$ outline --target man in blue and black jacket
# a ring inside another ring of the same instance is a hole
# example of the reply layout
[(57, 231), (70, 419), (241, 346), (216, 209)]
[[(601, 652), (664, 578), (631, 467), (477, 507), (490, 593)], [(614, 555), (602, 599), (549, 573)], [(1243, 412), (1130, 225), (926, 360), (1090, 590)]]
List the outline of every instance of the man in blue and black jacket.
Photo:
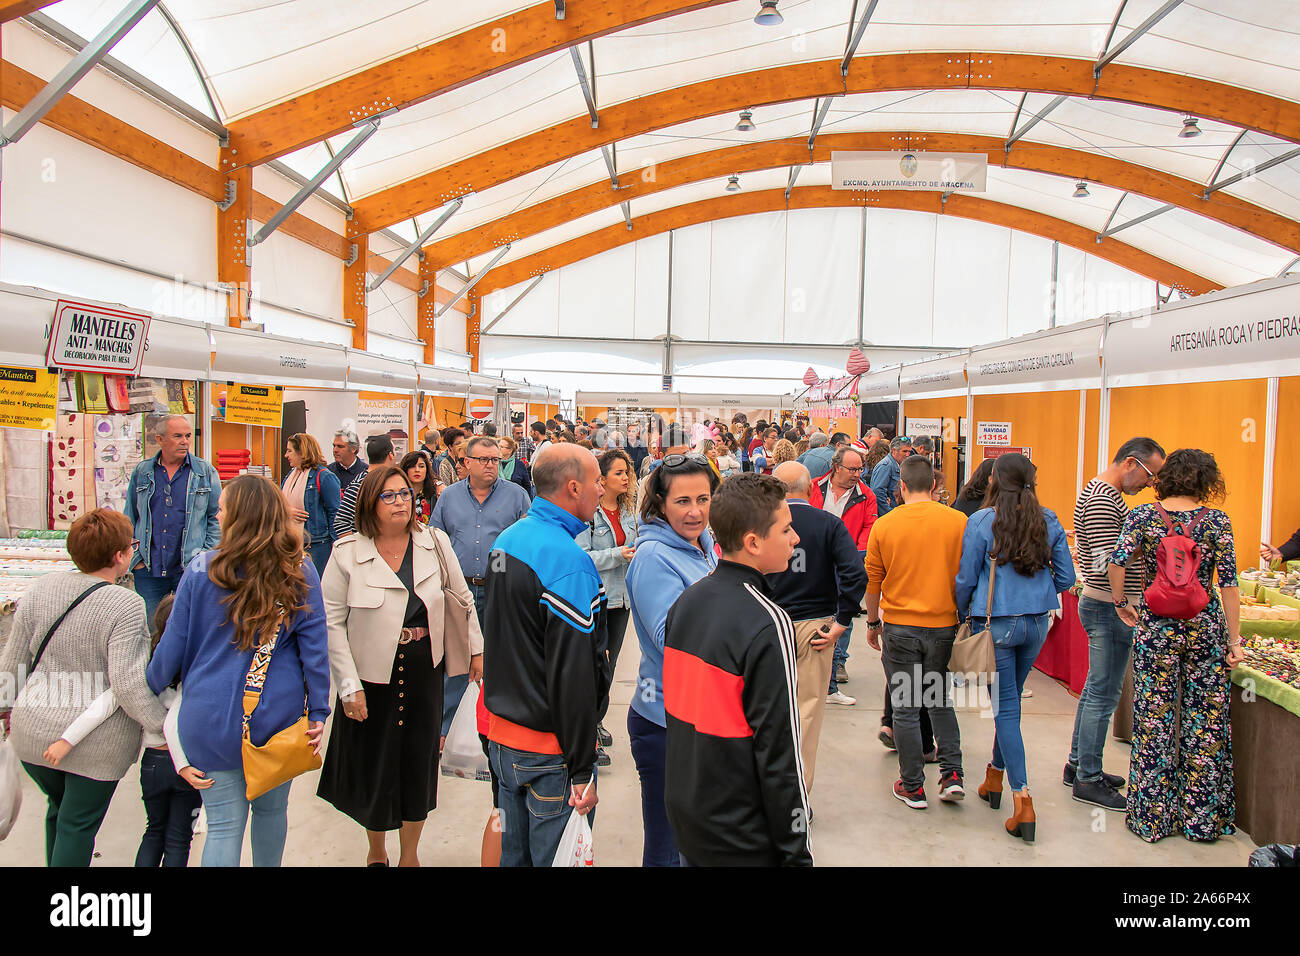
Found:
[(498, 782), (502, 832), (502, 866), (551, 866), (572, 807), (585, 815), (597, 805), (595, 774), (597, 716), (608, 695), (611, 676), (605, 653), (607, 642), (605, 592), (592, 559), (574, 540), (592, 519), (599, 500), (599, 467), (589, 451), (576, 445), (556, 445), (535, 463), (533, 479), (537, 495), (528, 514), (498, 535), (488, 564), (484, 621), (484, 702), (489, 715), (489, 758)]

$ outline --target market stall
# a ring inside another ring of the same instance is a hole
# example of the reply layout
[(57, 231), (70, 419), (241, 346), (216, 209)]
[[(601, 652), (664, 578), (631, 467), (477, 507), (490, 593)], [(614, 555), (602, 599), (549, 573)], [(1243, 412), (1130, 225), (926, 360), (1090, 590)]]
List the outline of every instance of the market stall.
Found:
[(935, 464), (943, 478), (944, 491), (950, 502), (966, 479), (964, 438), (967, 430), (968, 392), (965, 371), (968, 353), (964, 351), (950, 355), (903, 365), (898, 371), (903, 421), (903, 433), (909, 437), (928, 436), (935, 442)]

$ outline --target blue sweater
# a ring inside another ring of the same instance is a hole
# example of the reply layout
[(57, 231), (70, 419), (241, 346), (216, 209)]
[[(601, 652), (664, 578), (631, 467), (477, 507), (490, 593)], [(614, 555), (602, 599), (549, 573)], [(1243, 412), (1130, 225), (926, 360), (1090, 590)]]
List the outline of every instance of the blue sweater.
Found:
[[(1044, 614), (1059, 607), (1058, 593), (1069, 589), (1075, 582), (1074, 565), (1064, 530), (1053, 511), (1044, 508), (1051, 558), (1051, 568), (1041, 569), (1030, 577), (1020, 575), (1011, 564), (999, 564), (994, 582), (992, 617)], [(956, 585), (956, 601), (959, 618), (964, 620), (968, 615), (983, 618), (988, 610), (989, 557), (993, 548), (992, 528), (995, 510), (985, 507), (971, 515), (966, 524)]]
[(661, 727), (667, 727), (663, 699), (663, 656), (665, 640), (665, 623), (669, 610), (686, 588), (712, 572), (717, 563), (712, 536), (706, 529), (699, 540), (703, 550), (689, 543), (661, 520), (638, 524), (635, 554), (629, 566), (626, 581), (633, 622), (641, 652), (637, 684), (630, 705), (639, 715)]
[[(204, 772), (241, 769), (242, 696), (254, 651), (239, 651), (234, 642), (234, 624), (226, 620), (227, 610), (221, 600), (231, 593), (211, 582), (207, 571), (215, 550), (198, 555), (185, 570), (177, 588), (173, 610), (145, 675), (150, 688), (156, 694), (179, 677), (183, 689), (178, 720), (181, 745), (191, 765)], [(259, 705), (250, 722), (250, 738), (258, 746), (302, 717), (305, 693), (311, 721), (324, 721), (329, 715), (330, 678), (325, 617), (319, 579), (309, 558), (302, 565), (307, 584), (306, 610), (291, 616), (282, 631), (272, 657)]]

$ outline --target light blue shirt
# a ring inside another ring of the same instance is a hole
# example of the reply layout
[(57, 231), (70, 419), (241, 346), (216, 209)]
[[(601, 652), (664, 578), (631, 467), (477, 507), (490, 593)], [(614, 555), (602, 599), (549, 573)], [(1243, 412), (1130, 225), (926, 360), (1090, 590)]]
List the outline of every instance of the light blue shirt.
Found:
[(530, 504), (527, 494), (519, 484), (498, 477), (483, 502), (479, 502), (470, 489), (468, 479), (456, 482), (443, 492), (434, 508), (429, 523), (448, 534), (465, 578), (485, 578), (488, 557), (499, 534), (528, 512)]

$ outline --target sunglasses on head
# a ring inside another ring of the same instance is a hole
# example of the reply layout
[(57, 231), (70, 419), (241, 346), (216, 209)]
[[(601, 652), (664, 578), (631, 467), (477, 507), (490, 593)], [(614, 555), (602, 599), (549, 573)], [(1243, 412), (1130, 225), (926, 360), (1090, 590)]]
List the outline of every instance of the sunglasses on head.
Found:
[(663, 460), (663, 467), (670, 468), (675, 468), (683, 465), (688, 462), (708, 466), (708, 459), (701, 453), (692, 452), (683, 454), (673, 454), (665, 456)]

